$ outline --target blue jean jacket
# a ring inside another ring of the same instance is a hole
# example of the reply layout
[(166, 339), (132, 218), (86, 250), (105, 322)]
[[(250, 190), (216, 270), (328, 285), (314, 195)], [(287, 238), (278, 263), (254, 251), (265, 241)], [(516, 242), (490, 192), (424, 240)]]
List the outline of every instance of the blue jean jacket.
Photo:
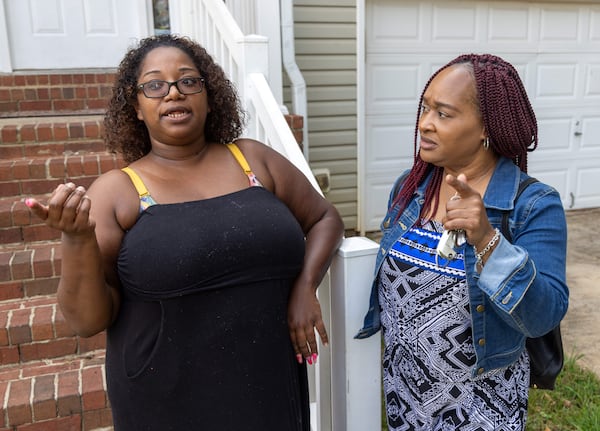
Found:
[[(509, 226), (513, 239), (512, 244), (502, 236), (480, 274), (475, 269), (476, 260), (472, 245), (466, 245), (464, 252), (466, 275), (469, 294), (474, 347), (477, 359), (472, 371), (473, 376), (498, 368), (506, 367), (518, 359), (525, 347), (525, 337), (537, 337), (545, 334), (558, 325), (566, 313), (568, 305), (568, 288), (566, 284), (566, 251), (567, 231), (565, 214), (558, 192), (548, 185), (538, 182), (527, 187), (518, 200), (514, 202), (519, 183), (529, 177), (507, 158), (501, 158), (496, 167), (483, 199), (489, 221), (495, 227), (500, 228), (503, 211), (510, 210)], [(377, 257), (369, 307), (363, 327), (354, 338), (366, 338), (376, 333), (380, 328), (380, 306), (378, 300), (378, 274), (383, 261), (395, 241), (416, 223), (424, 200), (424, 192), (430, 177), (416, 191), (412, 200), (395, 223), (399, 208), (390, 206), (394, 196), (390, 195), (388, 206), (389, 210), (381, 224), (383, 235)], [(403, 175), (396, 182), (402, 181)]]

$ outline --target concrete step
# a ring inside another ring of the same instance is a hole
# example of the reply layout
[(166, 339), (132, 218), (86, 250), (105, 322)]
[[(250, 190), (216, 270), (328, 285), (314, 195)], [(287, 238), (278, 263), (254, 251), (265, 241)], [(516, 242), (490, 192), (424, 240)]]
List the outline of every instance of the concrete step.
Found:
[(57, 431), (62, 430), (77, 431), (112, 430), (112, 416), (107, 396), (104, 375), (104, 350), (98, 350), (82, 355), (50, 359), (0, 367), (0, 431)]

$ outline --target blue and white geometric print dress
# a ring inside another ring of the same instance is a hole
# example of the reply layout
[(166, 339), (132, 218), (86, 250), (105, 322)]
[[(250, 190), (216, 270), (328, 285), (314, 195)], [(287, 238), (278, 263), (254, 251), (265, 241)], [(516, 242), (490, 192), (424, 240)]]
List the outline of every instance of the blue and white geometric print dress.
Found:
[(421, 227), (413, 227), (396, 241), (382, 265), (378, 278), (384, 343), (383, 366), (383, 380), (389, 431), (519, 431), (524, 429), (527, 410), (528, 380), (527, 358), (526, 353), (512, 366), (473, 378), (470, 371), (476, 360), (473, 344), (469, 302), (462, 252), (446, 266), (436, 264), (435, 253), (443, 229), (440, 223), (432, 221)]

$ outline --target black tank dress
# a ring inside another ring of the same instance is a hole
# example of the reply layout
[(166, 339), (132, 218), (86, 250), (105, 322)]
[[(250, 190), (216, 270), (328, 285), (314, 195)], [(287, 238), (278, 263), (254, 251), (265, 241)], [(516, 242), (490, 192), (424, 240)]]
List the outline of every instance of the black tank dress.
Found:
[(116, 431), (157, 430), (188, 430), (305, 431), (309, 430), (309, 407), (306, 368), (296, 362), (287, 326), (287, 306), (290, 289), (302, 266), (304, 254), (304, 237), (301, 228), (287, 207), (270, 192), (262, 187), (250, 187), (243, 190), (215, 198), (185, 203), (148, 206), (125, 236), (118, 260), (118, 268), (122, 286), (122, 302), (118, 318), (108, 331), (106, 363), (107, 385)]

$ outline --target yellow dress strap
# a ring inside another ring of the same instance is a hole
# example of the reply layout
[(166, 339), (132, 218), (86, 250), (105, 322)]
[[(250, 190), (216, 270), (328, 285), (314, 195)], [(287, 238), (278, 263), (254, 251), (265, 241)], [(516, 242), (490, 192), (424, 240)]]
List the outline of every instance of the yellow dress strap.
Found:
[(120, 169), (127, 174), (130, 178), (136, 189), (140, 197), (150, 195), (145, 185), (139, 176), (134, 170), (129, 167), (125, 167)]
[(246, 159), (239, 148), (235, 143), (227, 143), (226, 145), (229, 150), (230, 150), (237, 161), (242, 168), (245, 172), (248, 175), (252, 174), (252, 171)]
[(248, 178), (250, 186), (257, 186), (262, 187), (262, 185), (258, 179), (252, 171), (246, 159), (239, 148), (235, 143), (229, 143), (225, 144), (231, 152), (237, 161), (244, 171)]

